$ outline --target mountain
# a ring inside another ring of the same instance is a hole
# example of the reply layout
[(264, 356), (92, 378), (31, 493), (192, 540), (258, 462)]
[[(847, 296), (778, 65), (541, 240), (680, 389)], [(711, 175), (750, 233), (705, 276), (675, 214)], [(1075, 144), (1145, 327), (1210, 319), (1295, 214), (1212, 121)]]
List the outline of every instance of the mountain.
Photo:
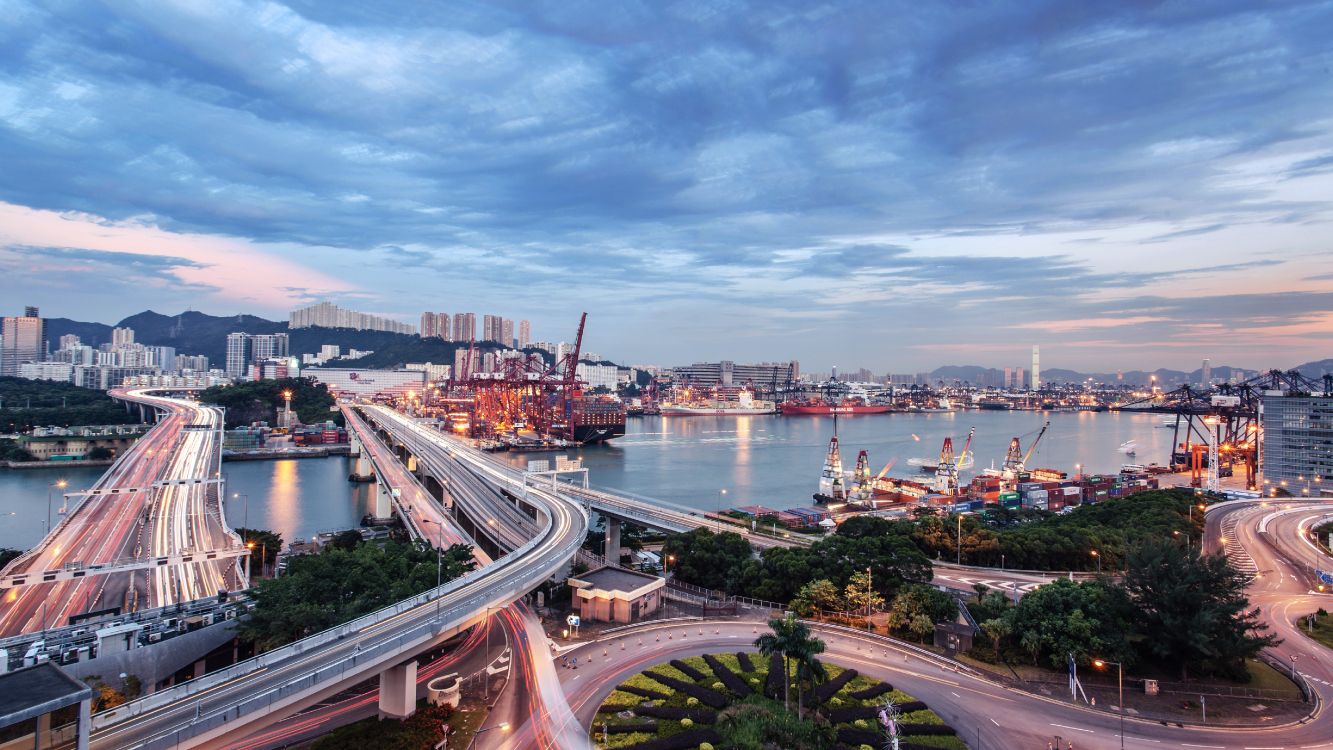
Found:
[(111, 341), (112, 326), (99, 323), (87, 323), (64, 318), (46, 318), (46, 325), (47, 336), (53, 350), (57, 348), (59, 339), (62, 335), (73, 334), (79, 336), (81, 343), (95, 347)]
[(1293, 368), (1306, 377), (1313, 379), (1319, 379), (1328, 374), (1333, 374), (1333, 358), (1304, 363)]

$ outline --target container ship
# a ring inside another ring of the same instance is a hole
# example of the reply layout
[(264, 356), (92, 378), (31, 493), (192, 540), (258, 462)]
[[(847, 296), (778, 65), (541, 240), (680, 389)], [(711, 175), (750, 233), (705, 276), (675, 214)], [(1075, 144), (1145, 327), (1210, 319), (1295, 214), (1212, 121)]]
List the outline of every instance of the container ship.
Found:
[(730, 401), (715, 399), (703, 401), (694, 401), (675, 403), (662, 403), (659, 408), (659, 413), (663, 416), (709, 416), (756, 415), (773, 414), (777, 411), (773, 402), (764, 400), (755, 400), (751, 391), (743, 390), (738, 395), (738, 400)]
[(977, 408), (984, 410), (1012, 410), (1014, 405), (1010, 400), (998, 395), (990, 395), (977, 399), (974, 403)]
[(781, 414), (788, 416), (817, 415), (839, 415), (878, 414), (887, 413), (892, 410), (892, 406), (887, 404), (870, 404), (859, 398), (847, 398), (834, 402), (820, 398), (807, 400), (794, 400), (784, 401), (779, 408)]
[(580, 443), (600, 443), (624, 435), (626, 428), (626, 408), (622, 402), (612, 397), (584, 395), (570, 400), (569, 411), (573, 427), (571, 432), (566, 426), (556, 425), (552, 432), (556, 434), (566, 434), (574, 441)]

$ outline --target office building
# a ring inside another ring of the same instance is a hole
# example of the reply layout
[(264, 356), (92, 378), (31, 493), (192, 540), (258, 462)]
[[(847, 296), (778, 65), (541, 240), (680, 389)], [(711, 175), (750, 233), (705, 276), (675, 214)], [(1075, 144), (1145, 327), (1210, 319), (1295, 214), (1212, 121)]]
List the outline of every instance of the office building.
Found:
[(410, 334), (415, 334), (417, 330), (413, 326), (383, 317), (341, 308), (329, 302), (321, 302), (312, 306), (293, 311), (289, 315), (289, 328), (293, 329), (314, 327), (341, 328), (357, 330), (366, 330)]
[(531, 326), (529, 320), (520, 320), (518, 326), (518, 330), (517, 334), (518, 338), (517, 345), (520, 348), (527, 348), (531, 340)]
[(457, 313), (454, 315), (453, 336), (453, 341), (458, 342), (468, 342), (473, 341), (476, 337), (476, 319), (474, 313)]
[(789, 379), (796, 380), (800, 378), (799, 361), (793, 360), (789, 362), (769, 362), (754, 364), (739, 364), (729, 361), (709, 363), (696, 363), (691, 365), (672, 368), (673, 379), (682, 380), (696, 387), (729, 386), (751, 386), (758, 390), (770, 390), (774, 384), (781, 388)]
[(1205, 358), (1202, 363), (1200, 385), (1206, 388), (1212, 384), (1212, 370), (1209, 358)]
[(18, 376), (20, 365), (25, 362), (40, 362), (45, 360), (47, 348), (45, 330), (45, 322), (40, 316), (38, 308), (26, 306), (24, 316), (7, 316), (0, 320), (0, 376)]
[(228, 377), (238, 380), (246, 376), (248, 365), (251, 360), (251, 335), (240, 332), (228, 334), (226, 344), (226, 353), (225, 372)]
[(1320, 496), (1325, 489), (1333, 493), (1333, 395), (1291, 395), (1282, 391), (1268, 391), (1262, 397), (1262, 425), (1261, 458), (1265, 491), (1284, 491), (1294, 496)]
[(1040, 370), (1040, 354), (1038, 345), (1033, 345), (1032, 349), (1031, 382), (1031, 390), (1036, 391), (1040, 390), (1042, 384)]

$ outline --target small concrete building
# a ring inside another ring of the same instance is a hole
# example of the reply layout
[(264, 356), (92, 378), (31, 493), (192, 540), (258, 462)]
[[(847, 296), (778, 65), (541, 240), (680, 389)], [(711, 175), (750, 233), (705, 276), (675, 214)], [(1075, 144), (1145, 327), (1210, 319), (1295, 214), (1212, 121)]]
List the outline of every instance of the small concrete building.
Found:
[[(87, 750), (89, 741), (92, 689), (70, 676), (56, 665), (47, 662), (0, 675), (0, 729), (5, 729), (7, 736), (13, 734), (12, 727), (18, 727), (18, 736), (32, 738), (5, 745), (30, 747), (36, 750), (71, 744), (78, 750)], [(52, 728), (52, 713), (76, 705), (73, 724)]]
[(655, 612), (662, 606), (662, 591), (666, 584), (665, 578), (610, 566), (604, 566), (567, 580), (572, 590), (571, 606), (585, 620), (606, 622), (631, 623)]

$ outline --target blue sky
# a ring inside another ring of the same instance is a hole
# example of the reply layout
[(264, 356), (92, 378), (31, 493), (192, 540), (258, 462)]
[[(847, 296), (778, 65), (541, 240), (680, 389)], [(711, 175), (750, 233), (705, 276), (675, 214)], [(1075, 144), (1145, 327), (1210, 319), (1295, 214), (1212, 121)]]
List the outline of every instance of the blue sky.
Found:
[(532, 320), (539, 339), (570, 338), (580, 310), (588, 310), (591, 348), (610, 357), (641, 363), (799, 358), (806, 369), (857, 368), (907, 373), (949, 363), (1021, 365), (1040, 342), (1045, 366), (1108, 370), (1155, 366), (1196, 367), (1201, 358), (1248, 367), (1286, 366), (1333, 355), (1333, 249), (1329, 223), (1333, 193), (1333, 5), (1325, 2), (614, 3), (42, 2), (0, 1), (0, 294), (9, 308), (38, 303), (46, 314), (110, 322), (145, 308), (279, 316), (318, 298), (415, 322), (422, 310), (491, 312)]

